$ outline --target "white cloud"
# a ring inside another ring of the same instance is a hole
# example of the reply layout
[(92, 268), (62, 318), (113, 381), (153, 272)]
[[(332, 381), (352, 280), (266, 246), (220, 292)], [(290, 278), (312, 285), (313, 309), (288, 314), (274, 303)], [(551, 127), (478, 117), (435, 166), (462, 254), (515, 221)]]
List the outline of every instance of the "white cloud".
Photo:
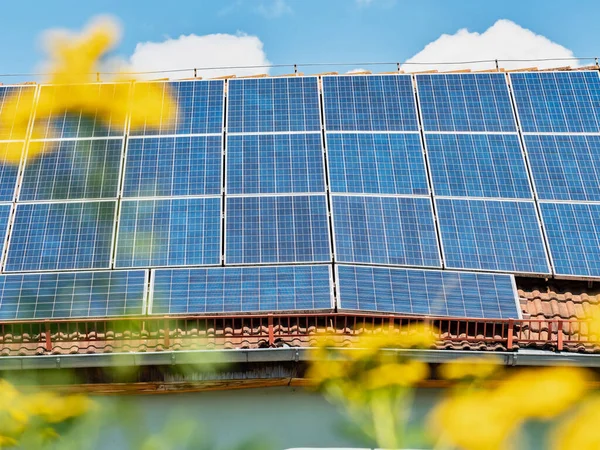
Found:
[[(421, 51), (407, 61), (429, 63), (469, 61), (483, 60), (561, 58), (573, 58), (573, 52), (541, 35), (535, 33), (518, 25), (512, 21), (503, 19), (498, 21), (483, 33), (470, 32), (466, 29), (461, 29), (452, 35), (444, 34), (429, 44)], [(436, 69), (442, 71), (465, 69), (469, 68), (475, 70), (492, 69), (496, 66), (492, 63), (486, 63), (463, 65), (450, 64), (446, 65), (433, 64), (405, 65), (401, 68), (406, 71), (420, 71)], [(523, 62), (500, 62), (500, 66), (506, 69), (511, 69), (528, 67), (549, 68), (567, 65), (573, 66), (578, 65), (578, 61), (555, 61)]]
[[(235, 35), (225, 34), (213, 34), (200, 36), (194, 35), (181, 36), (176, 39), (168, 39), (162, 42), (146, 42), (138, 43), (129, 61), (132, 71), (137, 72), (183, 69), (220, 67), (270, 65), (263, 47), (263, 42), (257, 37), (241, 33)], [(255, 69), (221, 69), (199, 70), (197, 76), (205, 78), (234, 74), (240, 76), (270, 72), (268, 68), (257, 68)], [(169, 72), (157, 74), (139, 75), (147, 79), (168, 77), (173, 79), (193, 77), (193, 70), (181, 72)]]
[(352, 69), (346, 72), (346, 74), (363, 73), (369, 70), (362, 68), (354, 68), (356, 69)]

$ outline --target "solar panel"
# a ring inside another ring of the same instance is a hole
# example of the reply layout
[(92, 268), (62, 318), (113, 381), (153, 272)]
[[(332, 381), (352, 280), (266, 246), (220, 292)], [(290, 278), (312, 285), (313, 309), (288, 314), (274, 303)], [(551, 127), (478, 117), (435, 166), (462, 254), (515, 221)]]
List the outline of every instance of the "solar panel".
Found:
[(59, 138), (73, 138), (121, 136), (125, 136), (125, 115), (107, 114), (107, 110), (100, 103), (95, 111), (76, 111), (72, 109), (67, 112), (64, 108), (66, 98), (71, 99), (70, 105), (88, 98), (88, 104), (102, 98), (102, 102), (127, 102), (129, 99), (130, 83), (96, 83), (94, 84), (57, 85), (42, 85), (40, 89), (36, 110), (35, 126), (40, 134), (33, 137), (38, 139)]
[(282, 193), (300, 193), (325, 192), (325, 180), (322, 139), (320, 132), (311, 134), (265, 135), (233, 135), (228, 137), (227, 144), (227, 194)]
[(521, 318), (518, 303), (518, 299), (513, 275), (392, 268), (337, 265), (337, 282), (340, 310), (348, 310), (366, 312), (387, 313), (476, 318), (497, 319)]
[(236, 313), (330, 310), (334, 309), (330, 265), (316, 266), (242, 267), (176, 269), (155, 270), (150, 314), (181, 314)]
[(491, 135), (479, 134), (426, 134), (425, 138), (434, 192), (439, 196), (522, 198), (529, 199), (533, 197), (526, 166), (518, 136), (514, 134), (508, 135), (495, 134)]
[(199, 195), (220, 195), (222, 188), (221, 182), (222, 174), (222, 136), (201, 136), (132, 138), (128, 140), (123, 195), (127, 197)]
[(118, 189), (123, 145), (123, 139), (88, 139), (84, 140), (48, 141), (40, 143), (42, 150), (41, 155), (27, 162), (25, 168), (19, 196), (19, 201), (37, 200), (116, 198)]
[(594, 135), (525, 135), (524, 140), (537, 193), (539, 199), (549, 200), (600, 201), (600, 136)]
[(325, 195), (298, 195), (294, 196), (250, 197), (228, 197), (226, 204), (225, 262), (229, 264), (326, 262), (331, 260), (327, 204)]
[(450, 74), (416, 75), (417, 86), (423, 126), (424, 131), (434, 131), (493, 132), (517, 132), (516, 124), (505, 75), (497, 73), (483, 73), (479, 74)]
[(325, 121), (327, 131), (419, 131), (414, 91), (411, 75), (368, 75), (366, 76), (326, 76), (322, 77)]
[[(130, 132), (131, 136), (147, 135), (184, 134), (201, 134), (222, 133), (223, 129), (224, 101), (224, 80), (210, 80), (206, 81), (190, 80), (191, 81), (153, 82), (135, 83), (133, 95), (136, 100), (142, 104), (146, 98), (157, 90), (162, 92), (163, 99), (169, 94), (179, 107), (171, 120), (162, 121), (159, 127), (152, 127), (148, 125), (147, 120), (148, 116), (145, 112), (139, 111), (132, 113), (131, 123), (145, 123), (137, 129), (132, 128)], [(168, 117), (170, 112), (166, 107), (167, 103), (163, 103), (161, 113), (162, 117)]]
[(554, 203), (540, 202), (541, 212), (555, 274), (564, 276), (581, 277), (600, 277), (600, 204), (582, 203)]
[(329, 169), (330, 185), (331, 192), (387, 194), (429, 195), (429, 187), (421, 142), (419, 134), (409, 134), (327, 133), (326, 138)]
[(565, 72), (511, 73), (510, 77), (521, 127), (524, 132), (600, 132), (600, 77), (596, 71), (575, 71)]
[(116, 203), (115, 201), (97, 201), (90, 202), (18, 204), (11, 233), (5, 270), (9, 272), (81, 269), (96, 269), (109, 268), (110, 264)]
[(22, 140), (26, 138), (15, 130), (15, 117), (25, 113), (30, 113), (33, 108), (35, 96), (36, 86), (0, 86), (0, 113), (3, 112), (4, 120), (0, 122), (0, 140), (13, 140), (11, 139)]
[(289, 77), (285, 78), (236, 79), (228, 80), (227, 131), (231, 133), (268, 132), (321, 131), (320, 107), (317, 77)]
[(122, 200), (117, 242), (116, 267), (122, 268), (156, 266), (215, 265), (221, 263), (221, 197), (216, 197), (202, 198), (154, 199), (148, 200)]
[(446, 268), (474, 269), (523, 273), (549, 274), (550, 271), (536, 210), (534, 202), (451, 199), (437, 199), (436, 207)]
[(29, 319), (53, 319), (144, 315), (147, 279), (146, 271), (105, 271), (95, 272), (29, 274), (0, 275), (0, 320)]
[(441, 267), (440, 257), (431, 201), (429, 198), (360, 196), (349, 196), (333, 195), (332, 201), (336, 262), (387, 264), (417, 266)]
[(12, 201), (15, 195), (15, 191), (17, 184), (17, 179), (19, 170), (19, 166), (18, 162), (11, 163), (7, 161), (10, 155), (22, 153), (24, 142), (0, 142), (0, 201)]

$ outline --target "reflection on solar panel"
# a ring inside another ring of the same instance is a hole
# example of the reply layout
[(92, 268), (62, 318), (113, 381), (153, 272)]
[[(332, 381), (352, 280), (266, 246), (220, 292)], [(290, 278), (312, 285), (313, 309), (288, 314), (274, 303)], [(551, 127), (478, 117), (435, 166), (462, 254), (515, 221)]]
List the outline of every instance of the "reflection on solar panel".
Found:
[(419, 131), (414, 92), (411, 75), (369, 75), (367, 76), (323, 76), (323, 92), (326, 131)]
[(540, 199), (555, 200), (600, 201), (600, 136), (580, 135), (525, 135), (524, 140), (538, 196)]
[(371, 134), (359, 133), (345, 134), (327, 133), (326, 138), (331, 192), (394, 194), (421, 195), (429, 195), (429, 188), (420, 136), (416, 134)]
[(512, 275), (409, 269), (337, 265), (337, 280), (340, 309), (370, 312), (495, 319), (521, 318), (517, 306), (518, 299)]
[(88, 139), (86, 140), (49, 141), (39, 143), (43, 149), (42, 154), (34, 159), (27, 162), (19, 195), (19, 200), (86, 199), (103, 198), (116, 198), (118, 187), (123, 145), (123, 139)]
[(320, 108), (317, 77), (294, 77), (289, 78), (233, 79), (228, 82), (227, 131), (231, 133), (309, 131), (321, 131)]
[(600, 132), (600, 77), (596, 71), (574, 71), (566, 72), (512, 73), (510, 76), (522, 130), (528, 132)]
[(340, 262), (361, 263), (390, 264), (417, 266), (441, 267), (439, 252), (431, 202), (430, 198), (345, 196), (335, 195), (332, 199), (336, 260)]
[(576, 203), (551, 203), (541, 202), (540, 207), (545, 230), (550, 250), (551, 257), (556, 275), (583, 277), (600, 277), (600, 204)]
[(119, 225), (117, 246), (116, 267), (126, 268), (131, 267), (199, 265), (210, 265), (221, 264), (221, 200), (218, 196), (208, 198), (190, 198), (143, 200), (128, 200), (122, 202)]
[(303, 195), (299, 196), (253, 197), (228, 197), (226, 207), (226, 231), (225, 260), (227, 264), (313, 262), (326, 262), (331, 260), (327, 205), (325, 195)]
[[(35, 125), (37, 130), (41, 130), (40, 134), (32, 137), (39, 139), (57, 138), (98, 137), (125, 136), (125, 116), (107, 116), (103, 110), (77, 112), (71, 111), (67, 113), (61, 106), (63, 97), (97, 97), (107, 102), (127, 102), (129, 99), (130, 83), (99, 83), (97, 84), (62, 85), (45, 85), (40, 88)], [(51, 117), (40, 116), (40, 111), (52, 113)]]
[(331, 280), (330, 266), (282, 266), (278, 267), (234, 267), (199, 269), (169, 269), (157, 270), (154, 275), (154, 285), (150, 314), (157, 314), (245, 313), (267, 311), (285, 311), (330, 310), (334, 308)]
[(423, 126), (424, 131), (461, 131), (484, 132), (517, 132), (516, 124), (505, 75), (494, 73), (485, 74), (450, 74), (416, 75)]
[[(11, 201), (14, 199), (17, 182), (17, 178), (19, 170), (19, 164), (14, 164), (0, 163), (0, 201)], [(0, 161), (5, 160), (7, 155), (13, 154), (17, 154), (22, 151), (24, 143), (22, 142), (0, 142)]]
[[(174, 120), (162, 122), (158, 128), (152, 127), (147, 124), (138, 129), (132, 129), (129, 134), (133, 136), (142, 135), (187, 134), (200, 134), (221, 133), (223, 128), (224, 100), (224, 80), (215, 80), (203, 81), (191, 81), (161, 82), (157, 84), (141, 83), (135, 83), (133, 95), (142, 101), (151, 91), (155, 87), (163, 90), (163, 96), (170, 95), (179, 107)], [(147, 116), (133, 115), (132, 122), (147, 122)], [(161, 115), (166, 115), (164, 104)]]
[(501, 197), (506, 198), (531, 198), (533, 197), (518, 135), (450, 134), (426, 134), (425, 137), (433, 184), (434, 193), (439, 196)]
[(534, 203), (529, 202), (448, 199), (436, 199), (436, 206), (446, 267), (450, 268), (473, 269), (527, 273), (548, 274), (550, 271)]
[(0, 140), (24, 139), (25, 137), (17, 134), (14, 125), (15, 118), (31, 111), (34, 103), (36, 86), (0, 86), (0, 110), (6, 118), (0, 124)]
[(271, 135), (234, 135), (228, 137), (227, 146), (227, 194), (280, 193), (298, 193), (325, 192), (325, 181), (321, 133), (311, 134)]
[(91, 202), (18, 204), (12, 230), (5, 270), (9, 272), (73, 269), (94, 269), (109, 268), (111, 255), (116, 202), (111, 201)]
[(185, 137), (169, 137), (131, 138), (128, 142), (127, 159), (125, 171), (124, 196), (131, 197), (159, 196), (200, 195), (221, 195), (222, 159), (222, 136), (187, 136)]
[(39, 274), (0, 275), (0, 320), (27, 319), (53, 319), (87, 317), (102, 317), (140, 315), (145, 314), (146, 271), (114, 271), (106, 272), (53, 273)]

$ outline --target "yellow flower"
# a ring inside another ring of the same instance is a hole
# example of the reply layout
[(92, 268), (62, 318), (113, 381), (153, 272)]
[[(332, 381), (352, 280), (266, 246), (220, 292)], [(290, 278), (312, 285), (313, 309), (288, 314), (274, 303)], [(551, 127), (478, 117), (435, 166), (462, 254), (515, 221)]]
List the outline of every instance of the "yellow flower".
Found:
[(17, 445), (17, 443), (16, 439), (12, 438), (12, 437), (0, 435), (0, 448), (3, 447), (13, 447)]
[(310, 366), (307, 373), (307, 377), (319, 384), (330, 380), (342, 378), (347, 374), (347, 366), (341, 361), (337, 361), (329, 359), (329, 360), (316, 361), (312, 364)]
[(402, 364), (395, 363), (382, 365), (368, 371), (364, 376), (366, 389), (378, 389), (397, 386), (401, 386), (405, 387), (412, 386), (428, 377), (429, 373), (429, 366), (422, 361), (411, 360)]
[(559, 450), (566, 449), (589, 450), (595, 450), (600, 448), (600, 434), (597, 429), (598, 424), (600, 421), (600, 398), (597, 397), (586, 403), (573, 415), (558, 425), (554, 432), (550, 440), (554, 449)]
[(499, 360), (492, 358), (464, 358), (444, 364), (439, 367), (439, 374), (444, 378), (450, 380), (458, 380), (466, 378), (473, 378), (478, 379), (487, 378), (500, 369)]
[(71, 418), (79, 416), (87, 412), (92, 406), (92, 401), (86, 397), (82, 395), (59, 396), (53, 393), (47, 392), (40, 392), (29, 396), (25, 401), (26, 408), (31, 415), (39, 416), (49, 423), (59, 423)]
[(350, 355), (355, 359), (368, 359), (378, 354), (380, 350), (385, 349), (412, 348), (431, 348), (436, 342), (434, 330), (431, 326), (421, 323), (401, 327), (399, 330), (365, 332), (353, 346), (358, 349)]

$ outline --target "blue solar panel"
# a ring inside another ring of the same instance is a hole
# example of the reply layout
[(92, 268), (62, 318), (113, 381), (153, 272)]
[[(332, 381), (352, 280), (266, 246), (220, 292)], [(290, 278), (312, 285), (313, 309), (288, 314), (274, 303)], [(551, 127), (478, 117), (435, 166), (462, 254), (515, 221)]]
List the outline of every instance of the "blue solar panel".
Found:
[[(134, 83), (134, 97), (139, 97), (141, 101), (147, 93), (151, 92), (153, 87), (163, 91), (163, 96), (170, 95), (178, 107), (177, 114), (168, 121), (163, 121), (159, 127), (155, 128), (144, 125), (137, 129), (131, 129), (130, 136), (144, 135), (175, 134), (199, 134), (222, 133), (223, 129), (224, 101), (224, 80), (212, 80), (206, 81), (192, 80), (190, 81), (177, 81), (153, 84), (143, 83)], [(146, 115), (139, 116), (133, 115), (132, 122), (146, 122)], [(168, 112), (163, 106), (163, 115)]]
[(446, 268), (475, 269), (523, 273), (549, 274), (550, 270), (534, 202), (498, 201), (451, 199), (436, 199), (436, 207)]
[(330, 266), (235, 267), (199, 269), (169, 269), (157, 270), (154, 275), (153, 292), (150, 314), (186, 314), (263, 312), (332, 310), (334, 306), (332, 291)]
[(19, 201), (34, 200), (116, 198), (117, 194), (122, 156), (123, 139), (88, 139), (84, 140), (54, 141), (40, 142), (43, 149), (42, 155), (27, 161), (24, 172), (19, 197)]
[(145, 315), (146, 271), (111, 271), (109, 272), (89, 272), (0, 275), (0, 320), (29, 319), (51, 319), (140, 315)]
[(326, 262), (331, 260), (327, 204), (325, 195), (301, 195), (299, 196), (253, 197), (228, 197), (226, 207), (226, 231), (225, 260), (227, 264)]
[(326, 131), (419, 131), (414, 91), (411, 75), (371, 75), (367, 76), (323, 76), (323, 92)]
[[(19, 115), (22, 113), (31, 111), (34, 103), (34, 93), (37, 86), (0, 86), (0, 114), (3, 110), (6, 118), (0, 124), (0, 140), (25, 139), (25, 136), (16, 133), (14, 126), (15, 115)], [(6, 111), (10, 109), (12, 112), (10, 114)]]
[(514, 279), (512, 275), (391, 268), (337, 265), (337, 283), (340, 309), (369, 312), (494, 319), (520, 318), (517, 293), (514, 286)]
[(16, 152), (22, 152), (23, 146), (23, 142), (0, 142), (0, 201), (12, 201), (15, 195), (15, 191), (17, 184), (17, 180), (19, 169), (19, 163), (13, 163), (13, 164), (2, 162), (6, 160), (6, 155)]
[(600, 77), (596, 71), (575, 71), (566, 72), (514, 73), (510, 75), (518, 114), (522, 130), (526, 132), (600, 132)]
[(227, 194), (282, 193), (300, 193), (325, 192), (325, 180), (322, 141), (321, 133), (307, 134), (275, 135), (233, 135), (228, 137), (227, 146)]
[(228, 81), (227, 129), (229, 133), (242, 132), (278, 132), (301, 131), (321, 131), (320, 106), (318, 88), (318, 79), (314, 77), (289, 77), (287, 78), (236, 79)]
[(450, 74), (416, 75), (423, 126), (424, 131), (460, 131), (483, 132), (517, 132), (516, 124), (505, 74), (488, 73), (486, 74)]
[(117, 245), (116, 267), (176, 266), (193, 265), (215, 265), (221, 263), (221, 199), (217, 197), (203, 198), (159, 199), (151, 200), (128, 200), (122, 202), (121, 209)]
[(425, 137), (434, 191), (437, 196), (449, 196), (519, 198), (533, 198), (531, 187), (518, 135), (450, 134), (426, 134)]
[(588, 135), (525, 135), (524, 140), (538, 196), (539, 199), (555, 200), (600, 201), (600, 136)]
[(111, 201), (91, 202), (19, 204), (18, 203), (10, 240), (5, 270), (9, 272), (29, 271), (109, 268), (111, 255), (116, 202)]
[(204, 136), (132, 138), (128, 140), (128, 144), (123, 195), (127, 197), (198, 195), (220, 195), (222, 188), (222, 136)]
[(431, 201), (429, 198), (358, 196), (346, 196), (334, 195), (332, 199), (336, 261), (340, 262), (385, 264), (419, 266), (441, 267), (440, 257)]
[(540, 207), (545, 230), (550, 250), (551, 257), (556, 275), (580, 277), (600, 277), (600, 204), (578, 203), (549, 203), (541, 202)]
[(327, 133), (326, 139), (329, 169), (330, 187), (332, 192), (422, 195), (429, 195), (429, 187), (421, 142), (419, 134), (365, 134), (361, 133), (343, 134)]
[(34, 135), (33, 138), (41, 139), (54, 138), (75, 138), (94, 137), (125, 136), (125, 116), (119, 117), (108, 113), (100, 108), (94, 112), (90, 111), (67, 111), (63, 109), (64, 97), (79, 98), (77, 97), (97, 96), (107, 102), (127, 102), (129, 98), (130, 83), (98, 83), (96, 84), (59, 85), (46, 85), (40, 87), (38, 105), (44, 105), (44, 110), (53, 113), (50, 117), (40, 115), (39, 106), (35, 122), (35, 128), (39, 135)]

